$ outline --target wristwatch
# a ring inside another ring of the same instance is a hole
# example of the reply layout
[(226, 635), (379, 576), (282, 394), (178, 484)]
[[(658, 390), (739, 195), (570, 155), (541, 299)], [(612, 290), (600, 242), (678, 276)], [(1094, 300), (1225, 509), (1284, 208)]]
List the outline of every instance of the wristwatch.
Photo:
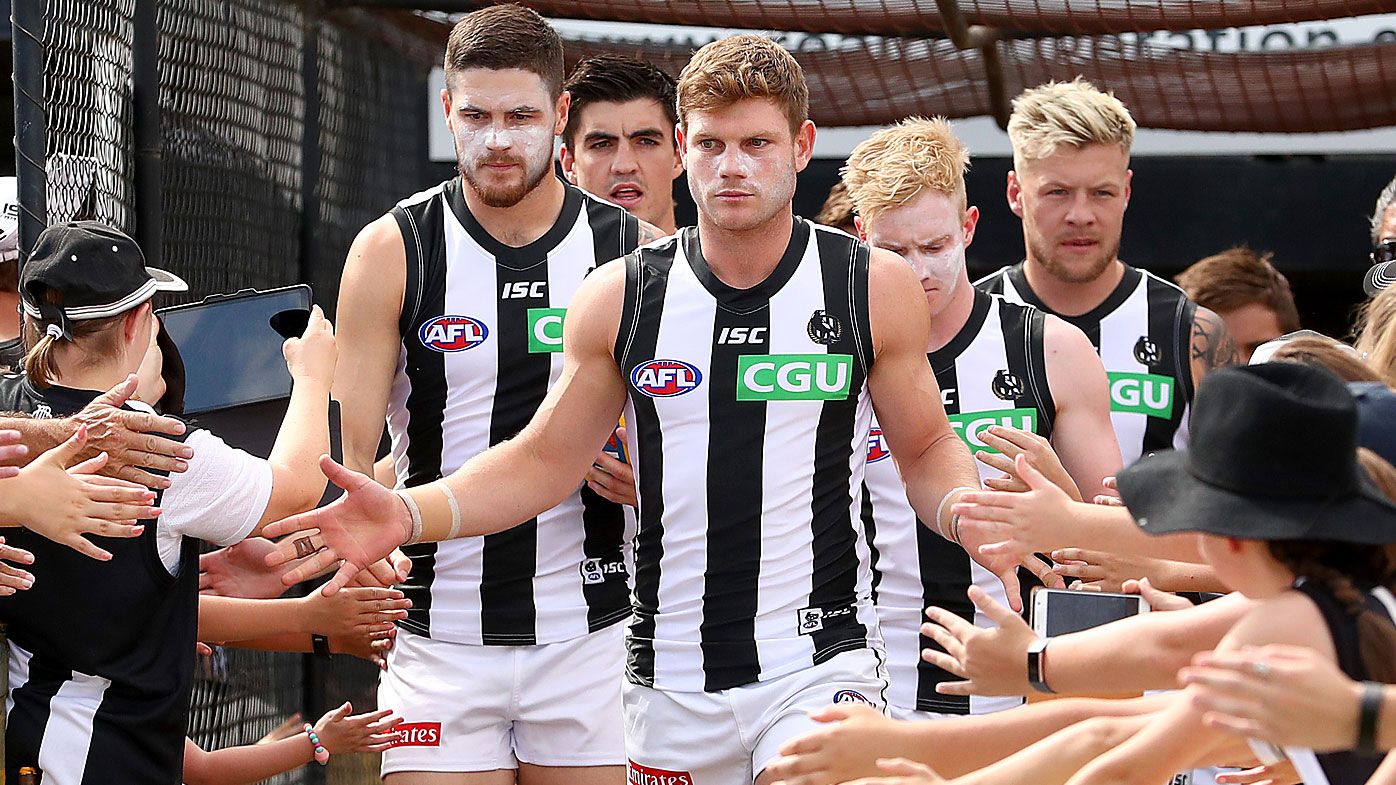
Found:
[(1050, 638), (1038, 637), (1030, 644), (1027, 650), (1027, 678), (1032, 688), (1041, 693), (1054, 693), (1045, 680), (1045, 654)]
[(311, 634), (312, 643), (312, 647), (315, 657), (322, 659), (330, 659), (331, 653), (328, 637), (320, 634)]

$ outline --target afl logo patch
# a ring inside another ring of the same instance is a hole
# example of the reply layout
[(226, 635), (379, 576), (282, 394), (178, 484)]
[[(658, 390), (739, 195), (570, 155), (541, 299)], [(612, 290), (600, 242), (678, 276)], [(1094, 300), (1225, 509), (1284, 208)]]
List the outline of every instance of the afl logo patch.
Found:
[(1146, 336), (1140, 336), (1133, 348), (1133, 353), (1137, 361), (1142, 364), (1150, 366), (1157, 364), (1161, 360), (1159, 346)]
[(435, 351), (443, 353), (458, 352), (474, 348), (482, 343), (488, 338), (489, 330), (483, 322), (468, 316), (452, 315), (444, 315), (426, 322), (419, 328), (419, 339), (424, 346)]
[(809, 337), (814, 343), (822, 345), (832, 345), (842, 337), (842, 325), (839, 319), (823, 310), (816, 310), (812, 314), (807, 325), (807, 332)]
[(870, 464), (890, 457), (890, 451), (886, 445), (881, 428), (872, 428), (869, 434), (866, 461)]
[(833, 703), (860, 703), (872, 706), (876, 705), (874, 702), (855, 690), (850, 690), (846, 689), (837, 691), (833, 698)]
[(991, 389), (995, 396), (1002, 400), (1015, 400), (1023, 395), (1023, 386), (1020, 378), (1003, 368), (997, 372), (991, 384)]
[(635, 366), (630, 376), (631, 385), (639, 392), (651, 398), (675, 397), (690, 392), (698, 387), (702, 379), (702, 374), (695, 366), (679, 360), (657, 359)]

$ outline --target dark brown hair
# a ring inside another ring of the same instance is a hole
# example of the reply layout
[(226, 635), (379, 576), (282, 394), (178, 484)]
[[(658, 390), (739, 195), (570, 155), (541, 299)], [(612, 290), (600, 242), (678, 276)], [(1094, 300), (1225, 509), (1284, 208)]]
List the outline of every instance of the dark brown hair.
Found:
[[(1360, 657), (1369, 679), (1385, 683), (1396, 683), (1396, 625), (1367, 606), (1360, 586), (1382, 586), (1396, 589), (1396, 545), (1373, 546), (1331, 541), (1290, 541), (1269, 541), (1270, 553), (1295, 575), (1327, 590), (1357, 622)], [(1358, 461), (1382, 492), (1396, 502), (1396, 468), (1370, 450), (1358, 448)]]
[(666, 131), (670, 144), (674, 142), (672, 125), (677, 124), (676, 83), (673, 77), (650, 63), (632, 58), (613, 55), (602, 55), (584, 60), (577, 64), (567, 79), (564, 88), (570, 93), (571, 99), (568, 121), (562, 135), (564, 143), (572, 150), (581, 110), (590, 104), (601, 102), (623, 103), (640, 99), (651, 99), (659, 104), (670, 126)]
[(847, 187), (844, 181), (840, 180), (831, 188), (822, 207), (814, 219), (815, 223), (840, 229), (851, 234), (857, 234), (856, 226), (854, 222), (855, 214), (853, 203), (849, 196)]
[(456, 24), (449, 35), (444, 65), (449, 89), (451, 75), (465, 70), (479, 68), (493, 70), (520, 69), (535, 73), (542, 79), (554, 99), (561, 94), (565, 71), (562, 41), (554, 29), (536, 12), (515, 4), (503, 4), (491, 6), (469, 13)]
[(1238, 246), (1200, 260), (1179, 274), (1175, 280), (1195, 303), (1220, 314), (1254, 303), (1259, 303), (1276, 314), (1282, 334), (1300, 329), (1300, 321), (1289, 281), (1271, 263), (1272, 254), (1255, 252), (1244, 246)]

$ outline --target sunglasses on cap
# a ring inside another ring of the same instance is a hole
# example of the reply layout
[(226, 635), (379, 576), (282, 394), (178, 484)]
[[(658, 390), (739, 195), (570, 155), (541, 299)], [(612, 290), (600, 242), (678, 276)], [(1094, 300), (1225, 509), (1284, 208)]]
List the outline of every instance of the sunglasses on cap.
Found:
[(1396, 261), (1396, 239), (1389, 239), (1376, 244), (1372, 249), (1369, 255), (1373, 264), (1377, 264)]

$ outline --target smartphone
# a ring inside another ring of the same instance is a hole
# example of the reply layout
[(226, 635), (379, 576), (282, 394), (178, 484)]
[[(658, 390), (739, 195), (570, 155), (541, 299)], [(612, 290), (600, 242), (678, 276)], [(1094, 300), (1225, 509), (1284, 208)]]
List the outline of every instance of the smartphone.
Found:
[(286, 329), (286, 323), (300, 321), (285, 314), (310, 311), (312, 297), (311, 287), (302, 284), (264, 291), (246, 290), (227, 295), (213, 295), (198, 303), (176, 306), (157, 311), (163, 330), (178, 348), (186, 368), (185, 415), (194, 415), (288, 397), (292, 387), (282, 352), (283, 338), (277, 329)]
[(1058, 636), (1088, 629), (1150, 611), (1150, 607), (1140, 595), (1054, 589), (1035, 587), (1031, 595), (1030, 623), (1036, 634), (1045, 637)]

